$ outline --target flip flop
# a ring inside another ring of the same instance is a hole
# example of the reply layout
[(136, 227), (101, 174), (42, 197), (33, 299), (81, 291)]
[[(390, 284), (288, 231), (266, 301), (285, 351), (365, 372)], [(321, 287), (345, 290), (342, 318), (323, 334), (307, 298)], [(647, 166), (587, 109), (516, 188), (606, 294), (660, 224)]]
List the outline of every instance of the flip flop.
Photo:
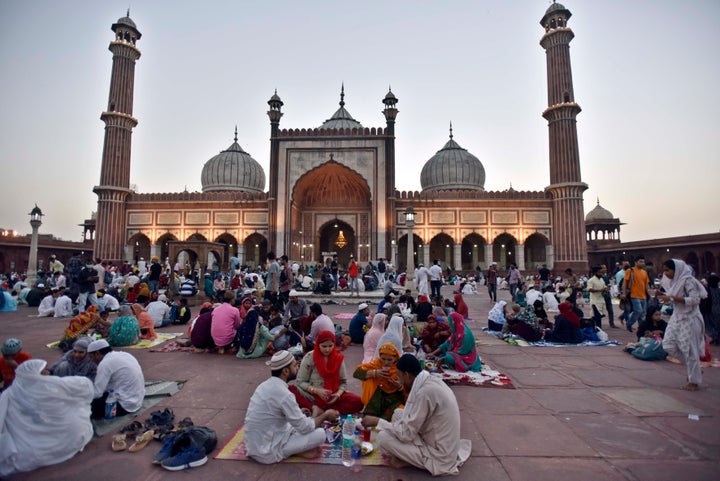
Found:
[(141, 435), (137, 436), (134, 443), (127, 449), (131, 452), (136, 452), (141, 450), (146, 447), (149, 442), (153, 439), (153, 435), (154, 433), (152, 429), (147, 431)]
[(130, 423), (122, 428), (120, 432), (121, 434), (125, 434), (129, 436), (136, 436), (142, 434), (145, 430), (143, 426), (139, 421), (135, 420)]
[(127, 449), (126, 436), (125, 434), (119, 434), (114, 436), (113, 435), (112, 443), (112, 447), (111, 445), (112, 450), (116, 452), (121, 451)]

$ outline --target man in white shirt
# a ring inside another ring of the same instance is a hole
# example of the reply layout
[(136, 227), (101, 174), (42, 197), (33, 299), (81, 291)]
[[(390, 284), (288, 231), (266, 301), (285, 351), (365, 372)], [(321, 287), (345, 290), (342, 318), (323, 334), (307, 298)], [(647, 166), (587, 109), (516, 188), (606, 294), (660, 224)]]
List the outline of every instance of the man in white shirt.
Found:
[(555, 295), (555, 291), (554, 287), (550, 284), (542, 296), (544, 308), (547, 313), (559, 313), (559, 305), (557, 297)]
[(317, 457), (321, 452), (317, 448), (325, 442), (325, 432), (322, 425), (325, 420), (334, 421), (339, 415), (338, 411), (330, 409), (311, 417), (306, 416), (301, 410), (289, 389), (287, 383), (297, 377), (298, 365), (293, 355), (286, 350), (276, 352), (266, 364), (270, 367), (272, 376), (257, 387), (250, 400), (245, 419), (245, 442), (248, 456), (263, 464), (277, 463), (293, 455), (309, 458)]
[(54, 308), (55, 302), (59, 294), (59, 288), (53, 287), (50, 294), (44, 297), (38, 307), (38, 317), (52, 317), (54, 314)]
[[(317, 303), (313, 303), (310, 307), (310, 311), (309, 315), (312, 320), (310, 334), (306, 336), (306, 341), (311, 341), (312, 345), (319, 334), (321, 330), (329, 330), (335, 333), (335, 327), (333, 322), (327, 315), (323, 314), (321, 305)], [(311, 349), (310, 345), (307, 349)]]
[(536, 300), (541, 299), (542, 295), (540, 291), (540, 284), (535, 284), (526, 294), (526, 302), (528, 306), (532, 306)]
[(54, 317), (69, 317), (73, 315), (73, 307), (71, 298), (65, 294), (64, 289), (60, 289), (60, 294), (55, 303)]
[(113, 351), (105, 338), (91, 342), (88, 348), (88, 354), (97, 365), (97, 372), (94, 383), (94, 399), (92, 403), (92, 418), (103, 418), (105, 411), (105, 402), (111, 388), (118, 402), (116, 415), (120, 416), (135, 412), (141, 408), (145, 393), (145, 382), (142, 370), (136, 359), (130, 353), (119, 351)]
[(431, 289), (431, 297), (433, 300), (441, 296), (442, 278), (442, 269), (439, 260), (435, 260), (434, 264), (430, 268), (428, 273), (430, 281)]
[(53, 275), (53, 281), (54, 287), (61, 288), (65, 288), (67, 287), (67, 283), (66, 276), (65, 276), (60, 272), (55, 272)]
[(154, 327), (162, 327), (170, 324), (171, 321), (168, 317), (171, 309), (167, 303), (167, 297), (163, 294), (159, 296), (157, 300), (149, 303), (146, 308), (147, 312), (149, 313), (153, 320)]
[(101, 289), (96, 293), (98, 310), (100, 312), (106, 310), (114, 312), (118, 311), (120, 307), (119, 302), (115, 297), (111, 295), (106, 293), (105, 289)]

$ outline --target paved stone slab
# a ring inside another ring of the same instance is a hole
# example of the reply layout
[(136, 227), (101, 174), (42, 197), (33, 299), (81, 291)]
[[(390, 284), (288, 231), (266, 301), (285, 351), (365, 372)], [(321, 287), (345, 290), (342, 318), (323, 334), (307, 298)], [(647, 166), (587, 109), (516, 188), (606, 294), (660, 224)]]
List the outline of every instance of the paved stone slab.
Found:
[(690, 413), (703, 414), (702, 410), (692, 405), (683, 403), (675, 397), (653, 389), (643, 388), (625, 388), (621, 389), (605, 389), (601, 391), (603, 395), (611, 398), (637, 412), (646, 414), (667, 413), (675, 413), (685, 416)]
[(699, 453), (693, 453), (691, 446), (680, 446), (669, 436), (663, 433), (641, 419), (630, 415), (595, 415), (581, 414), (579, 415), (563, 415), (558, 417), (564, 424), (581, 438), (588, 440), (594, 449), (602, 456), (608, 458), (640, 458), (649, 457), (655, 459), (662, 459), (699, 458)]
[(585, 413), (606, 414), (619, 412), (617, 408), (603, 397), (585, 389), (532, 389), (527, 390), (528, 394), (536, 403), (536, 404), (553, 413)]
[(536, 368), (534, 369), (512, 369), (505, 372), (517, 387), (531, 387), (566, 386), (570, 386), (579, 384), (571, 377), (553, 369), (545, 368)]
[(461, 410), (473, 413), (492, 413), (500, 416), (518, 414), (547, 414), (548, 410), (539, 404), (531, 396), (529, 391), (494, 388), (476, 388), (466, 387), (461, 390), (454, 389)]
[(697, 421), (685, 417), (663, 418), (644, 418), (644, 421), (673, 438), (682, 441), (682, 445), (691, 445), (695, 453), (699, 453), (701, 458), (710, 460), (715, 459), (720, 451), (720, 430), (715, 418), (703, 416)]
[(678, 461), (657, 459), (659, 460), (632, 460), (614, 461), (613, 463), (617, 466), (632, 474), (634, 480), (641, 481), (717, 481), (720, 470), (720, 463), (716, 461)]
[[(476, 415), (478, 425), (484, 426), (483, 435), (489, 447), (496, 456), (522, 456), (583, 457), (594, 457), (598, 454), (580, 437), (575, 434), (562, 422), (550, 415), (517, 415), (500, 417), (487, 414)], [(552, 438), (552, 442), (547, 441)]]
[(575, 480), (590, 481), (609, 481), (634, 480), (631, 476), (626, 476), (613, 466), (601, 459), (567, 459), (524, 457), (520, 458), (514, 457), (502, 457), (501, 461), (512, 480), (541, 481)]
[(489, 355), (483, 358), (483, 362), (488, 362), (494, 368), (500, 370), (503, 368), (538, 368), (539, 364), (538, 359), (524, 352), (513, 352), (511, 353), (503, 353), (501, 354), (497, 353)]
[(592, 369), (576, 370), (571, 373), (572, 376), (588, 386), (593, 387), (633, 387), (637, 386), (637, 380), (626, 375), (621, 371), (604, 368)]

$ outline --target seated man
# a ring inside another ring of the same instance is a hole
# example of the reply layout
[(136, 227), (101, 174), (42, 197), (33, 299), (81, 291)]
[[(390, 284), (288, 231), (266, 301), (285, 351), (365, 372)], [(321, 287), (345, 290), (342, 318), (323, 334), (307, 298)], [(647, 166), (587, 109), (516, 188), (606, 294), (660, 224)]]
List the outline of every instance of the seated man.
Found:
[(105, 414), (105, 403), (109, 390), (112, 389), (117, 399), (117, 416), (121, 416), (138, 411), (141, 407), (145, 394), (145, 383), (142, 370), (137, 360), (130, 353), (119, 351), (114, 351), (105, 338), (91, 342), (87, 349), (88, 355), (97, 365), (97, 371), (94, 383), (94, 397), (91, 408), (93, 418), (102, 418)]
[(358, 305), (358, 311), (349, 323), (349, 332), (352, 342), (358, 344), (363, 344), (365, 333), (365, 328), (368, 324), (368, 316), (370, 312), (370, 309), (367, 303), (362, 303)]
[(157, 297), (159, 298), (151, 302), (147, 305), (146, 310), (152, 318), (154, 327), (163, 327), (168, 325), (172, 322), (169, 316), (171, 308), (167, 303), (167, 297), (163, 294)]
[(405, 390), (409, 395), (404, 409), (395, 409), (391, 422), (372, 416), (364, 416), (362, 423), (366, 427), (376, 426), (379, 431), (378, 438), (378, 447), (390, 455), (391, 466), (398, 468), (412, 465), (429, 471), (432, 476), (458, 474), (458, 469), (469, 457), (471, 450), (471, 441), (460, 439), (460, 416), (457, 401), (451, 389), (440, 379), (432, 376), (426, 371), (422, 370), (419, 362), (413, 354), (404, 354), (397, 363), (397, 375)]
[(54, 317), (71, 317), (73, 314), (73, 307), (71, 298), (66, 293), (64, 288), (60, 288), (60, 293), (58, 298), (56, 299), (54, 313)]
[(309, 314), (305, 300), (299, 298), (298, 293), (294, 288), (289, 293), (289, 301), (285, 306), (285, 310), (283, 318), (283, 324), (288, 325), (290, 321), (303, 318)]
[(295, 455), (310, 458), (317, 457), (320, 453), (318, 447), (325, 442), (325, 430), (321, 427), (324, 420), (335, 421), (339, 414), (337, 410), (329, 409), (320, 414), (317, 407), (313, 417), (307, 417), (296, 403), (293, 394), (289, 391), (287, 383), (297, 377), (298, 365), (293, 355), (287, 351), (278, 351), (266, 364), (270, 367), (272, 377), (261, 383), (256, 389), (250, 400), (245, 419), (245, 441), (248, 456), (263, 464), (277, 463), (290, 456)]

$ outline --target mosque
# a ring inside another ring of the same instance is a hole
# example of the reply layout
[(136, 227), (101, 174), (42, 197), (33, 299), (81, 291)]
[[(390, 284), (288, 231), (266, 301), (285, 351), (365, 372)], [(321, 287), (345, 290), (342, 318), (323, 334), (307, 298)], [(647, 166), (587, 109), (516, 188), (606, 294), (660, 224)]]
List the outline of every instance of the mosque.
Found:
[[(558, 272), (568, 267), (584, 272), (588, 265), (587, 245), (589, 233), (583, 211), (583, 193), (588, 187), (581, 179), (576, 120), (581, 109), (574, 97), (569, 48), (574, 32), (566, 25), (572, 13), (561, 4), (552, 3), (541, 19), (540, 44), (546, 52), (548, 104), (542, 115), (548, 122), (550, 184), (535, 191), (485, 191), (485, 170), (480, 160), (461, 146), (450, 129), (449, 140), (423, 165), (420, 175), (422, 190), (408, 192), (395, 190), (395, 123), (398, 116), (398, 98), (389, 90), (382, 99), (384, 123), (368, 128), (350, 115), (341, 89), (339, 107), (327, 120), (309, 128), (280, 128), (284, 103), (276, 91), (268, 101), (271, 146), (268, 172), (240, 145), (236, 130), (234, 143), (205, 163), (201, 173), (202, 192), (137, 193), (130, 186), (131, 134), (138, 121), (133, 116), (134, 68), (141, 55), (138, 45), (142, 35), (133, 20), (126, 15), (111, 26), (115, 36), (109, 46), (113, 59), (109, 101), (100, 119), (106, 124), (100, 181), (94, 188), (98, 201), (94, 237), (94, 256), (118, 262), (154, 256), (225, 268), (233, 255), (246, 265), (261, 264), (269, 250), (306, 264), (320, 262), (335, 253), (343, 265), (353, 256), (362, 264), (384, 257), (401, 266), (428, 265), (437, 258), (444, 267), (464, 271), (487, 267), (493, 261), (504, 267), (514, 262), (521, 270), (535, 270), (542, 263)], [(592, 217), (592, 236), (619, 235), (619, 222), (609, 213)]]

